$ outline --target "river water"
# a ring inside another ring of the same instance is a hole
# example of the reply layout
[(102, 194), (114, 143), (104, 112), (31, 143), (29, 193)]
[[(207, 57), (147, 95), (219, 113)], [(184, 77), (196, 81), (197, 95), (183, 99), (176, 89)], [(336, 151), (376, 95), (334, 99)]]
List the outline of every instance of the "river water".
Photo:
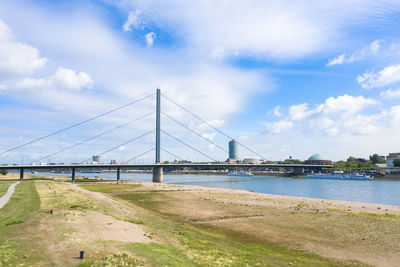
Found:
[[(262, 193), (326, 199), (352, 201), (393, 205), (400, 206), (400, 181), (367, 181), (345, 180), (306, 179), (279, 177), (261, 177), (257, 176), (251, 177), (234, 177), (219, 175), (192, 175), (188, 174), (184, 175), (168, 174), (164, 174), (164, 183), (188, 185), (196, 185), (222, 188), (247, 190)], [(121, 173), (121, 179), (133, 181), (152, 181), (152, 174), (143, 174)], [(116, 179), (116, 173), (76, 173), (77, 176), (93, 177), (96, 176), (112, 179)]]

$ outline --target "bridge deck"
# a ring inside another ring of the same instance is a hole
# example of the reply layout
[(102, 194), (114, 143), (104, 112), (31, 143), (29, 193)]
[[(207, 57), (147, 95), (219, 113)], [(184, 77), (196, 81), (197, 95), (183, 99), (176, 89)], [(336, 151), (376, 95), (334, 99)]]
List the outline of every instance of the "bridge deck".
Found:
[(226, 164), (228, 163), (217, 164), (213, 163), (209, 164), (199, 163), (189, 163), (187, 164), (99, 164), (71, 165), (20, 165), (0, 166), (0, 169), (6, 169), (10, 170), (17, 169), (102, 169), (100, 168), (109, 169), (121, 168), (128, 169), (153, 168), (154, 167), (165, 167), (170, 169), (187, 167), (190, 168), (195, 168), (199, 167), (216, 169), (231, 168), (270, 168), (274, 167), (291, 168), (321, 169), (322, 168), (332, 168), (332, 165), (315, 165), (293, 164)]

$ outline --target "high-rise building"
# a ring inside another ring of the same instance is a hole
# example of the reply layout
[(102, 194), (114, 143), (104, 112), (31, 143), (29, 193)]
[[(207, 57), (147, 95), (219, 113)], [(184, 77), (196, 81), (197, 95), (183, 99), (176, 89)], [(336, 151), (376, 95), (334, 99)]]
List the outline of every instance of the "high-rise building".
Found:
[(97, 156), (95, 155), (92, 156), (92, 161), (95, 163), (101, 163), (102, 159), (102, 156), (98, 155)]
[(234, 140), (234, 139), (229, 142), (229, 159), (239, 160), (238, 159), (238, 146), (237, 141)]

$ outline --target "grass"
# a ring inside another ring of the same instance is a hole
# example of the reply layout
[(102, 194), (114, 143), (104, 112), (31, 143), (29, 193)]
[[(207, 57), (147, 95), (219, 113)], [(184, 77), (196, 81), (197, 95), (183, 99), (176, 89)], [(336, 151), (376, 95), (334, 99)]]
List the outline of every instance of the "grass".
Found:
[[(143, 244), (139, 243), (128, 245), (135, 253), (136, 257), (151, 265), (170, 266), (285, 266), (289, 265), (304, 266), (339, 266), (351, 264), (360, 265), (353, 262), (340, 262), (328, 259), (306, 252), (271, 243), (258, 241), (247, 235), (243, 235), (233, 232), (223, 232), (217, 229), (203, 225), (196, 225), (188, 223), (182, 223), (177, 216), (166, 214), (163, 209), (168, 201), (167, 193), (157, 192), (141, 193), (127, 193), (126, 188), (113, 185), (91, 185), (84, 187), (97, 192), (107, 192), (116, 197), (130, 202), (151, 212), (141, 218), (141, 220), (148, 230), (149, 234), (162, 243)], [(126, 191), (119, 192), (119, 188)]]
[(0, 197), (4, 195), (7, 191), (11, 183), (9, 182), (0, 182)]
[(23, 247), (23, 244), (14, 238), (12, 233), (19, 227), (24, 227), (24, 221), (31, 214), (39, 209), (40, 205), (40, 200), (36, 190), (34, 181), (25, 181), (17, 186), (16, 185), (15, 191), (9, 202), (0, 210), (0, 266), (16, 266), (18, 262), (30, 251), (26, 251)]

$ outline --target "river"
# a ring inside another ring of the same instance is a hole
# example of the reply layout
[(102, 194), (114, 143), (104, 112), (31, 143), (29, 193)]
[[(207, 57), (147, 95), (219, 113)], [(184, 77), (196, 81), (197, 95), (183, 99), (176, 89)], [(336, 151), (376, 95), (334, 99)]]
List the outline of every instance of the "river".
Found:
[[(168, 174), (164, 174), (164, 182), (173, 184), (194, 185), (223, 188), (247, 190), (262, 193), (314, 198), (363, 202), (400, 206), (400, 181), (369, 181), (343, 180), (311, 179), (305, 179), (281, 177), (262, 177), (258, 176), (250, 177), (234, 177), (219, 175), (192, 175), (188, 174), (184, 175)], [(152, 174), (121, 173), (121, 179), (125, 179), (131, 181), (152, 181)], [(116, 179), (116, 173), (77, 173), (77, 176), (93, 177), (96, 176), (111, 179)], [(51, 173), (41, 173), (45, 175)]]

